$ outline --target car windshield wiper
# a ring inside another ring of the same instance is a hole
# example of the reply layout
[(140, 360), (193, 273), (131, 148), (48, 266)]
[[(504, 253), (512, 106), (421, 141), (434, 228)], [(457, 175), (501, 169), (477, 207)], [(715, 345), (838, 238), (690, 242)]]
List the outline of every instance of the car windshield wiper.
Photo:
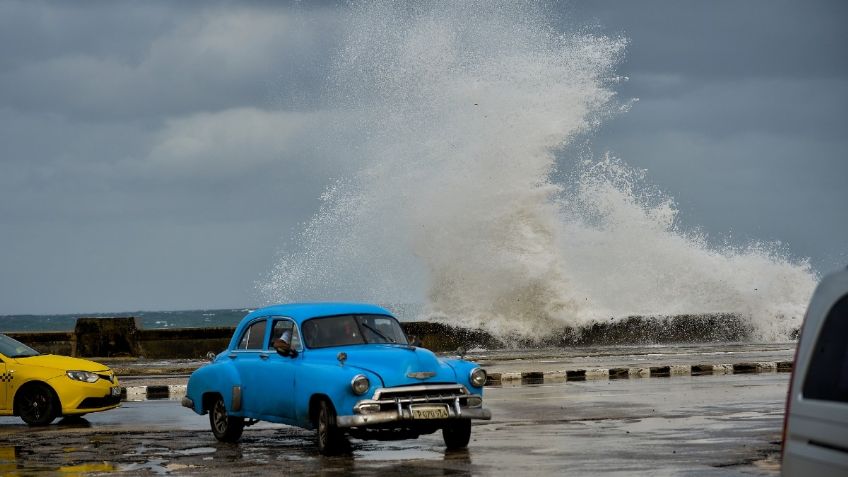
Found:
[(18, 355), (13, 355), (9, 357), (11, 358), (20, 358), (37, 356), (39, 354), (20, 354)]
[(360, 323), (361, 325), (374, 333), (384, 340), (391, 343), (395, 343), (397, 342), (393, 339), (386, 336), (379, 331), (375, 329), (369, 325), (365, 323)]

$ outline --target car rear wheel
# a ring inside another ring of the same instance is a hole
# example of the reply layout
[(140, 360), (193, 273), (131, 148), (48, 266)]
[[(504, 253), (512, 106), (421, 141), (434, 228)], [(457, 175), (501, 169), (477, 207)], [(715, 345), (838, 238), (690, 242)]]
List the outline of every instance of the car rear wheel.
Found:
[(336, 414), (331, 404), (327, 400), (323, 399), (318, 402), (316, 429), (317, 427), (316, 439), (319, 453), (323, 455), (333, 455), (337, 454), (343, 449), (345, 442), (344, 436), (340, 429), (336, 426)]
[(223, 399), (219, 396), (214, 401), (209, 412), (210, 425), (214, 436), (220, 441), (225, 442), (235, 442), (239, 440), (244, 428), (244, 419), (241, 417), (229, 416)]
[(33, 384), (20, 391), (16, 399), (16, 408), (23, 421), (29, 425), (34, 426), (43, 426), (48, 424), (54, 420), (58, 413), (58, 403), (52, 391), (48, 386), (41, 384)]
[(449, 424), (442, 430), (444, 442), (447, 448), (451, 450), (456, 449), (461, 449), (466, 448), (470, 440), (471, 430), (471, 419), (460, 419)]

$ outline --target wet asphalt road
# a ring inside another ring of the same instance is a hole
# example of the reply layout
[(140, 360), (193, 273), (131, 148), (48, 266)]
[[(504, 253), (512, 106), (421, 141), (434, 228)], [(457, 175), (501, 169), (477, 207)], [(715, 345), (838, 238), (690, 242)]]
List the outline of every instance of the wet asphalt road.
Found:
[(139, 475), (256, 475), (270, 472), (313, 475), (608, 475), (775, 475), (779, 473), (778, 455), (784, 402), (789, 375), (776, 374), (726, 375), (557, 383), (559, 384), (486, 388), (486, 404), (494, 413), (493, 421), (475, 423), (468, 451), (446, 453), (439, 433), (414, 440), (390, 442), (352, 441), (349, 454), (328, 459), (316, 453), (311, 432), (285, 426), (261, 423), (246, 429), (240, 444), (219, 444), (209, 432), (207, 416), (198, 416), (173, 401), (130, 402), (115, 410), (87, 416), (80, 422), (57, 422), (45, 428), (30, 429), (17, 418), (0, 417), (0, 472), (4, 475), (106, 474)]

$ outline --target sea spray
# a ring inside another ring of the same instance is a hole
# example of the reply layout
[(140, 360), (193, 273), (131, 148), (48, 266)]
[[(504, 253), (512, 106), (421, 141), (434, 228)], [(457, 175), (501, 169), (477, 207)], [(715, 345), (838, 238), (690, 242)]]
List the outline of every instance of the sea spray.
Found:
[[(768, 245), (755, 245), (743, 250), (710, 248), (703, 236), (678, 229), (674, 202), (646, 184), (645, 175), (608, 156), (581, 162), (562, 155), (566, 145), (577, 136), (589, 133), (599, 120), (619, 107), (612, 88), (618, 80), (615, 70), (627, 42), (587, 32), (556, 32), (544, 7), (490, 2), (430, 2), (409, 7), (377, 2), (351, 6), (346, 40), (340, 50), (326, 96), (361, 133), (344, 147), (348, 164), (356, 164), (359, 173), (340, 179), (323, 195), (321, 209), (297, 236), (297, 248), (282, 252), (274, 269), (260, 285), (269, 301), (346, 299), (394, 303), (425, 303), (421, 317), (481, 328), (497, 334), (541, 338), (554, 329), (628, 315), (730, 312), (750, 316), (761, 338), (781, 339), (797, 322), (816, 279), (806, 263), (793, 263)], [(552, 180), (561, 162), (575, 163), (573, 180)]]
[(784, 340), (797, 328), (815, 284), (816, 276), (807, 261), (792, 261), (779, 244), (757, 242), (741, 247), (729, 245), (718, 247), (708, 245), (707, 236), (701, 232), (682, 229), (678, 224), (678, 211), (672, 199), (647, 182), (646, 172), (629, 167), (619, 159), (607, 155), (600, 160), (581, 163), (561, 198), (562, 218), (568, 239), (561, 244), (573, 282), (584, 295), (585, 311), (593, 319), (634, 315), (661, 315), (733, 313), (750, 319), (757, 340)]

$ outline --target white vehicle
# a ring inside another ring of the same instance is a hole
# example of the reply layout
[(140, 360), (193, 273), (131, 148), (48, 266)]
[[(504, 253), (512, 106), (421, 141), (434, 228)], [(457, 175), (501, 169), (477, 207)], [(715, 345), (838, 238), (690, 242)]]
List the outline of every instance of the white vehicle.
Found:
[(787, 402), (784, 424), (783, 455), (782, 472), (784, 476), (848, 476), (848, 268), (824, 278), (816, 289), (807, 311), (801, 331)]

